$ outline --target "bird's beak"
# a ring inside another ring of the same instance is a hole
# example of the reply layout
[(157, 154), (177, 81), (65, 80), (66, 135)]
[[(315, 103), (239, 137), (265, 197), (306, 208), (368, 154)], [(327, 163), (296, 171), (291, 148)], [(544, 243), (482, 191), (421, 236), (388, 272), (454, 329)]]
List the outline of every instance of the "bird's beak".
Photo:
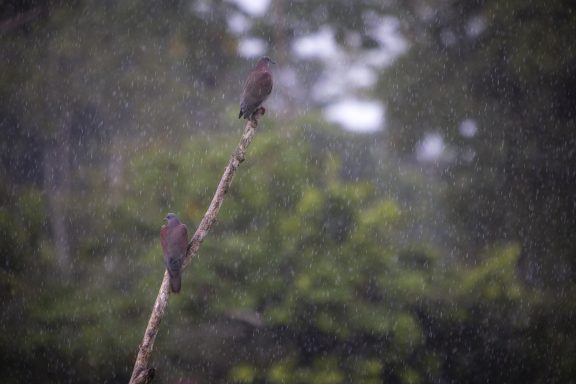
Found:
[(271, 60), (270, 59), (271, 64), (276, 64), (276, 62)]

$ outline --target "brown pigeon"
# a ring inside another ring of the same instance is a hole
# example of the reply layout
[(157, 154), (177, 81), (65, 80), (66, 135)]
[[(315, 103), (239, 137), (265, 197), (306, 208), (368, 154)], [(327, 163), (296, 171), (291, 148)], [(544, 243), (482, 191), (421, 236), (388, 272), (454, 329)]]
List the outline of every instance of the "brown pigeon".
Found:
[(160, 236), (165, 265), (169, 275), (171, 291), (174, 293), (180, 292), (181, 286), (181, 268), (187, 251), (188, 239), (188, 234), (186, 225), (180, 222), (175, 213), (168, 213), (165, 219), (167, 223), (161, 227)]
[(265, 56), (258, 61), (255, 67), (250, 73), (246, 79), (241, 97), (239, 118), (243, 117), (246, 119), (250, 119), (255, 112), (271, 93), (273, 85), (272, 74), (270, 70), (270, 64), (275, 64), (269, 57)]

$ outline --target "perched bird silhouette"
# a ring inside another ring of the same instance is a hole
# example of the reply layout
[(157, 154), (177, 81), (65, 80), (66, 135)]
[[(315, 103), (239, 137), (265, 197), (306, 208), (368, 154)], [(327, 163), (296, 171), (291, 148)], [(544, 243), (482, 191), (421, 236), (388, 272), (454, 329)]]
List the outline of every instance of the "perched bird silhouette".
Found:
[(243, 117), (248, 120), (260, 106), (265, 101), (272, 91), (273, 83), (272, 74), (270, 70), (270, 64), (275, 64), (269, 57), (265, 56), (258, 61), (255, 67), (248, 76), (245, 82), (241, 97), (239, 118)]
[(181, 286), (181, 268), (187, 251), (188, 239), (188, 234), (186, 225), (182, 223), (174, 213), (168, 213), (165, 219), (167, 223), (161, 227), (160, 233), (160, 237), (163, 253), (165, 265), (169, 275), (171, 291), (175, 293), (180, 292)]

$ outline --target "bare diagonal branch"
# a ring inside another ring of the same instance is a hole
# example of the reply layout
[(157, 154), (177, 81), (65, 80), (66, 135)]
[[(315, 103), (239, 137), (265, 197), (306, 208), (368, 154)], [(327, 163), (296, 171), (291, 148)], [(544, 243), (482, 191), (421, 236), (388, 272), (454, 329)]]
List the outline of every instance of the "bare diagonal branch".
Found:
[[(242, 138), (233, 153), (225, 169), (209, 207), (188, 245), (187, 252), (183, 267), (186, 268), (197, 253), (204, 239), (207, 235), (215, 221), (225, 196), (230, 186), (235, 173), (240, 164), (244, 160), (246, 151), (254, 136), (258, 123), (258, 118), (262, 111), (257, 111), (252, 119), (247, 121)], [(168, 273), (166, 271), (150, 317), (142, 342), (140, 346), (130, 381), (130, 384), (136, 384), (149, 383), (152, 379), (155, 371), (149, 366), (154, 343), (160, 324), (165, 312), (170, 294)]]

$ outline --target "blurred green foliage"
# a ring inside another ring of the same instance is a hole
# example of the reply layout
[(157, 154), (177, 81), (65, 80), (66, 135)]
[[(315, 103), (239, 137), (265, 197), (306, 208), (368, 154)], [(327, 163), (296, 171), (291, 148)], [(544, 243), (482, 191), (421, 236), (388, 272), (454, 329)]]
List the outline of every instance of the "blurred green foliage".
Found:
[[(520, 271), (529, 284), (544, 286), (572, 286), (576, 275), (576, 207), (573, 203), (576, 192), (576, 121), (574, 112), (576, 108), (576, 41), (572, 38), (576, 33), (576, 9), (571, 1), (559, 0), (541, 2), (484, 0), (433, 2), (426, 13), (411, 1), (405, 6), (418, 21), (407, 26), (413, 42), (411, 50), (380, 76), (379, 93), (388, 103), (390, 115), (390, 139), (401, 154), (411, 153), (426, 133), (439, 133), (444, 139), (450, 157), (439, 169), (449, 188), (444, 196), (446, 212), (459, 230), (451, 232), (452, 242), (472, 258), (479, 256), (486, 244), (516, 240), (521, 242)], [(466, 124), (473, 126), (473, 132), (465, 133)]]
[[(158, 382), (239, 383), (429, 383), (447, 382), (566, 383), (576, 377), (574, 254), (574, 56), (574, 10), (567, 2), (479, 1), (410, 1), (380, 5), (373, 2), (273, 2), (271, 13), (286, 12), (283, 23), (258, 19), (253, 28), (282, 49), (295, 37), (296, 24), (309, 33), (320, 26), (306, 14), (334, 27), (337, 41), (345, 46), (349, 32), (360, 34), (363, 50), (376, 47), (363, 26), (374, 12), (398, 17), (412, 48), (381, 76), (375, 94), (387, 103), (388, 132), (368, 137), (345, 133), (326, 124), (315, 110), (298, 117), (266, 115), (227, 196), (217, 222), (184, 276), (182, 294), (172, 297), (153, 352)], [(234, 2), (138, 1), (110, 2), (0, 1), (0, 19), (5, 21), (32, 11), (33, 21), (16, 27), (0, 22), (0, 48), (4, 60), (0, 74), (0, 251), (2, 255), (0, 271), (0, 374), (3, 382), (126, 382), (164, 271), (157, 234), (166, 212), (176, 212), (192, 232), (202, 217), (242, 128), (234, 118), (233, 94), (243, 65), (236, 57), (237, 37), (223, 27), (230, 12), (240, 12)], [(454, 156), (427, 167), (408, 158), (424, 133), (439, 131)], [(69, 237), (70, 256), (60, 263), (54, 216), (64, 218)], [(463, 119), (474, 119), (479, 133), (468, 138), (458, 132)], [(315, 68), (302, 75), (314, 78)]]

